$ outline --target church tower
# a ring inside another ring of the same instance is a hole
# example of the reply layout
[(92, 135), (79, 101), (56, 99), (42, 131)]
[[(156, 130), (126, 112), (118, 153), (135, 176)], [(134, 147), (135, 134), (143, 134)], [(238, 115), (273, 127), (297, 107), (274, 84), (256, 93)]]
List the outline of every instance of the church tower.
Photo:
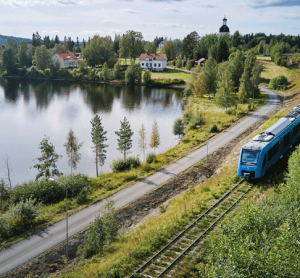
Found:
[(219, 32), (219, 37), (223, 35), (228, 34), (228, 35), (230, 34), (229, 27), (227, 25), (227, 21), (226, 16), (224, 16), (223, 23), (224, 24), (220, 27)]

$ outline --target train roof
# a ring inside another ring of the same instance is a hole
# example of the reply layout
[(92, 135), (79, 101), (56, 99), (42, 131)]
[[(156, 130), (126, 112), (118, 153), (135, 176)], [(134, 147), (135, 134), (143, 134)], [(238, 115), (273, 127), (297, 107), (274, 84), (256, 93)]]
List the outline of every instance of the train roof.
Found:
[(255, 136), (250, 142), (246, 143), (243, 147), (245, 149), (260, 150), (265, 146), (273, 139), (277, 136), (289, 126), (291, 125), (294, 120), (300, 117), (300, 104), (294, 108), (289, 114), (282, 118), (277, 121), (277, 122), (261, 133)]

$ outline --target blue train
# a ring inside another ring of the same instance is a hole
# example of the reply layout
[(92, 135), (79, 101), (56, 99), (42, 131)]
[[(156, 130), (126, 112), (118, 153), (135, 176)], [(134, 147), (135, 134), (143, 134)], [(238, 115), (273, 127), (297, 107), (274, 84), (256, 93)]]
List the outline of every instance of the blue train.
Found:
[(239, 158), (238, 169), (238, 176), (248, 179), (255, 179), (262, 178), (265, 174), (268, 168), (275, 164), (292, 146), (298, 139), (300, 135), (300, 105), (298, 105), (286, 116), (282, 118), (270, 127), (255, 137), (249, 142), (242, 146)]

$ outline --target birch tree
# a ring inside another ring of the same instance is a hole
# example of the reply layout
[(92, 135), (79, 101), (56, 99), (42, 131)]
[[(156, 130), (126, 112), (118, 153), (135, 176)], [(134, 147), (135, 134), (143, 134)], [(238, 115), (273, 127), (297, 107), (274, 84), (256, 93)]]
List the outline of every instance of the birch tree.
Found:
[(154, 149), (154, 153), (155, 152), (155, 148), (157, 148), (160, 144), (160, 139), (158, 127), (157, 122), (155, 119), (152, 127), (152, 131), (150, 139), (150, 147)]
[(70, 166), (71, 170), (71, 175), (73, 175), (73, 170), (77, 169), (77, 164), (80, 160), (81, 158), (81, 154), (79, 153), (79, 149), (80, 149), (83, 143), (79, 143), (78, 140), (78, 139), (75, 135), (73, 130), (71, 128), (67, 136), (67, 141), (64, 145), (65, 149), (66, 147), (66, 151), (68, 158), (68, 165)]
[(147, 147), (146, 140), (146, 136), (144, 124), (143, 123), (139, 131), (139, 139), (138, 144), (140, 148), (143, 151), (144, 157), (145, 160), (145, 151)]

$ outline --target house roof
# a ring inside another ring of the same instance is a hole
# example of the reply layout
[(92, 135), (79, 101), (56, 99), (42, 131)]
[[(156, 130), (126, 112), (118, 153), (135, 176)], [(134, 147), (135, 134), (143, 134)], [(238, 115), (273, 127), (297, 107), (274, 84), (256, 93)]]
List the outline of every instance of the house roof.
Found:
[(72, 57), (74, 59), (78, 59), (76, 56), (71, 53), (55, 53), (64, 60), (68, 60), (69, 57)]
[(155, 54), (146, 53), (148, 54), (141, 54), (139, 58), (139, 60), (146, 60), (146, 58), (152, 58), (154, 60), (164, 60), (166, 58), (166, 54), (159, 54), (153, 53)]
[(205, 59), (207, 58), (202, 58), (200, 59), (196, 62), (200, 63), (207, 60)]

